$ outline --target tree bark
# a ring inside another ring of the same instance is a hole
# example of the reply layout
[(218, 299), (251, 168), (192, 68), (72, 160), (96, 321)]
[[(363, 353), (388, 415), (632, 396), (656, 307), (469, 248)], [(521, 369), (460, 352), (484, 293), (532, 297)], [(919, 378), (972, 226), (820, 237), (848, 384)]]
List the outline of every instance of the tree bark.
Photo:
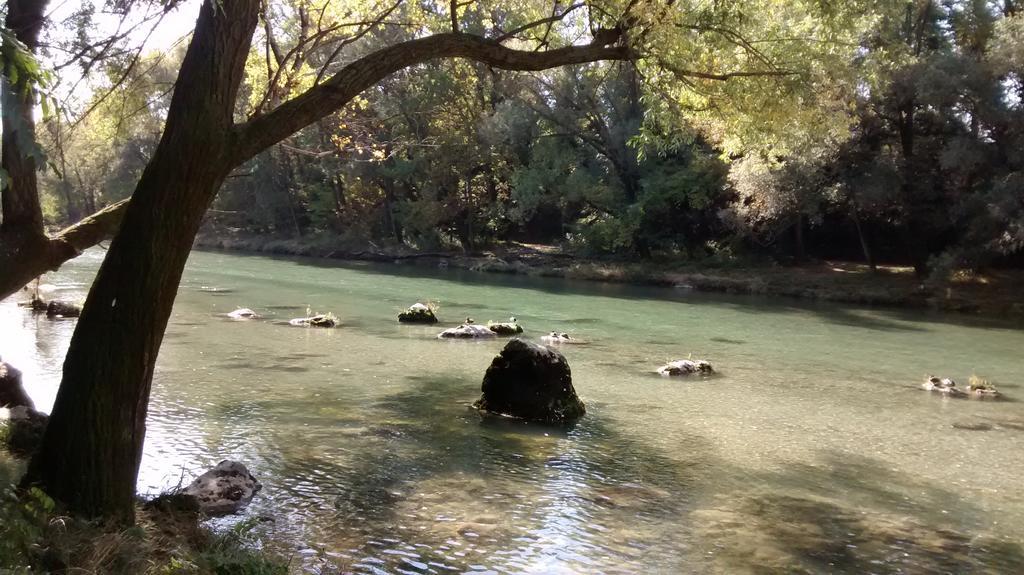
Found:
[(127, 207), (129, 200), (123, 200), (100, 211), (63, 230), (52, 237), (13, 234), (0, 236), (0, 270), (4, 270), (0, 277), (0, 299), (8, 297), (44, 273), (58, 269), (63, 263), (75, 257), (85, 250), (112, 236), (116, 230)]
[(145, 432), (145, 421), (154, 366), (187, 256), (207, 206), (232, 168), (232, 112), (257, 18), (258, 2), (237, 0), (222, 2), (207, 0), (202, 6), (193, 37), (181, 68), (162, 137), (138, 184), (119, 231), (113, 241), (91, 289), (65, 359), (63, 378), (40, 450), (31, 461), (24, 483), (38, 484), (75, 514), (127, 523), (134, 521), (134, 492)]
[(145, 433), (145, 422), (154, 367), (186, 260), (203, 215), (224, 179), (238, 164), (342, 106), (365, 89), (399, 69), (440, 57), (469, 57), (501, 68), (532, 70), (602, 59), (624, 59), (631, 53), (625, 48), (592, 45), (540, 52), (510, 50), (493, 41), (462, 34), (443, 34), (390, 46), (350, 64), (329, 80), (268, 113), (240, 126), (232, 126), (232, 114), (259, 11), (259, 0), (205, 0), (178, 78), (161, 141), (139, 181), (120, 228), (92, 286), (65, 359), (63, 378), (42, 445), (30, 464), (24, 483), (39, 485), (76, 514), (131, 524), (134, 513), (133, 496)]
[[(3, 215), (0, 231), (6, 236), (15, 235), (35, 235), (39, 240), (45, 237), (40, 203), (38, 198), (35, 127), (33, 116), (33, 110), (36, 93), (33, 77), (17, 69), (11, 59), (6, 59), (3, 72), (2, 93), (2, 149), (0, 153), (0, 161), (8, 177), (0, 197)], [(38, 46), (38, 39), (44, 20), (44, 14), (47, 2), (38, 0), (8, 0), (5, 25), (33, 54)], [(6, 41), (2, 51), (7, 53), (16, 49)], [(13, 76), (17, 81), (11, 82)]]
[[(2, 149), (0, 153), (0, 165), (9, 177), (0, 193), (0, 206), (3, 215), (0, 231), (0, 299), (6, 298), (43, 273), (56, 269), (64, 262), (113, 234), (127, 203), (123, 202), (97, 213), (66, 229), (54, 237), (47, 237), (44, 230), (42, 213), (38, 192), (35, 129), (33, 110), (36, 94), (34, 82), (28, 74), (20, 73), (13, 85), (9, 80), (13, 71), (12, 65), (9, 61), (3, 71), (2, 100)], [(44, 0), (8, 0), (5, 24), (30, 51), (36, 52), (48, 2)], [(13, 46), (4, 45), (3, 50), (14, 50)]]

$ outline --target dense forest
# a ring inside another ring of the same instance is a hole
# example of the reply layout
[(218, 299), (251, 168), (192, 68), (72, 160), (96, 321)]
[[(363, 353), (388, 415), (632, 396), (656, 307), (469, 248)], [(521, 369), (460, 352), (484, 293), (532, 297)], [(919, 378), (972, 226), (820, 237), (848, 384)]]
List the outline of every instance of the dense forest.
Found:
[[(597, 62), (532, 73), (507, 72), (479, 63), (457, 60), (432, 62), (394, 74), (346, 106), (260, 153), (229, 176), (208, 214), (203, 229), (214, 234), (246, 233), (352, 246), (403, 244), (419, 250), (475, 250), (504, 241), (561, 244), (580, 254), (700, 259), (763, 255), (790, 262), (812, 257), (914, 265), (920, 271), (1019, 263), (1024, 240), (1024, 189), (1022, 185), (1022, 24), (1014, 1), (880, 2), (850, 30), (807, 29), (801, 42), (759, 39), (748, 30), (760, 24), (740, 9), (697, 11), (692, 23), (709, 28), (755, 72), (730, 78), (682, 76), (682, 88), (665, 62)], [(47, 221), (63, 225), (130, 195), (159, 138), (182, 50), (111, 63), (81, 119), (48, 122), (42, 140), (54, 169), (44, 178)], [(302, 1), (268, 11), (263, 42), (249, 60), (236, 114), (245, 118), (269, 111), (317, 79), (337, 46), (324, 40), (324, 15)], [(414, 37), (416, 30), (389, 25), (369, 32), (359, 45), (364, 50)], [(482, 30), (498, 29), (501, 15), (467, 7), (461, 25)], [(806, 42), (827, 42), (829, 33), (840, 47), (808, 55)], [(408, 18), (413, 7), (399, 6), (390, 18)]]

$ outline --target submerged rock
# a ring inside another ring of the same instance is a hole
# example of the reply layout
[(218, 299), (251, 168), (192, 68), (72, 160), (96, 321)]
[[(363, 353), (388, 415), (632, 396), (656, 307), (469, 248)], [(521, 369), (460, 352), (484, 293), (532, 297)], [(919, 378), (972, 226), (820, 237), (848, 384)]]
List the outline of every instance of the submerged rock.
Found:
[(398, 319), (399, 323), (409, 323), (432, 324), (437, 323), (438, 319), (431, 308), (424, 304), (417, 302), (405, 311), (399, 314)]
[(196, 498), (200, 509), (205, 515), (214, 516), (234, 513), (245, 507), (262, 487), (243, 464), (225, 459), (208, 471), (196, 478), (182, 493)]
[(519, 324), (514, 321), (504, 322), (495, 323), (489, 322), (487, 327), (497, 335), (508, 336), (519, 334), (523, 332), (523, 328)]
[(25, 391), (22, 384), (22, 375), (20, 371), (6, 362), (0, 361), (0, 407), (4, 407), (13, 408), (23, 406), (30, 408), (34, 408), (34, 403)]
[(6, 435), (4, 442), (7, 449), (13, 454), (20, 457), (31, 457), (41, 444), (48, 421), (49, 416), (27, 406), (19, 406), (10, 409)]
[(956, 382), (949, 378), (941, 378), (929, 376), (922, 385), (923, 390), (939, 393), (951, 397), (967, 397), (966, 393), (956, 387)]
[(252, 310), (248, 308), (240, 308), (226, 314), (229, 318), (237, 320), (260, 319), (261, 316)]
[(319, 314), (308, 317), (300, 318), (296, 318), (289, 321), (289, 324), (293, 326), (306, 327), (313, 327), (332, 328), (337, 326), (338, 320), (333, 314), (329, 313), (325, 314)]
[(496, 337), (495, 333), (487, 327), (482, 325), (467, 323), (458, 326), (454, 328), (450, 328), (443, 331), (438, 335), (438, 338), (445, 339), (461, 339), (484, 338)]
[(672, 361), (661, 367), (656, 372), (663, 376), (687, 376), (696, 374), (699, 375), (710, 375), (715, 373), (711, 363), (705, 360), (697, 360), (682, 359)]
[(585, 414), (585, 406), (578, 397), (572, 384), (570, 368), (564, 356), (556, 350), (513, 338), (487, 368), (482, 385), (482, 397), (473, 405), (478, 409), (492, 413), (546, 423), (561, 423), (574, 421)]

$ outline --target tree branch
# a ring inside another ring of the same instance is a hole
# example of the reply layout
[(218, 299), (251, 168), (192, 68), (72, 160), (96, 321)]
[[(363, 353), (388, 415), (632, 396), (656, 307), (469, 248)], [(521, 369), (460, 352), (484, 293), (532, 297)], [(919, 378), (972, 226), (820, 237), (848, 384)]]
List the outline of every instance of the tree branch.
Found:
[(556, 13), (551, 16), (525, 24), (503, 34), (495, 39), (496, 42), (500, 43), (508, 40), (525, 31), (545, 24), (554, 23), (562, 20), (570, 13), (575, 10), (584, 6), (583, 2), (569, 6), (560, 13)]
[(235, 126), (231, 160), (234, 165), (239, 164), (304, 127), (342, 107), (364, 90), (395, 72), (414, 65), (441, 58), (464, 58), (481, 62), (499, 69), (526, 71), (536, 71), (571, 64), (577, 64), (603, 60), (626, 60), (635, 56), (627, 47), (593, 45), (575, 46), (540, 52), (515, 50), (502, 46), (496, 41), (473, 35), (458, 33), (445, 33), (399, 43), (377, 51), (349, 64), (325, 82), (310, 89), (267, 114)]

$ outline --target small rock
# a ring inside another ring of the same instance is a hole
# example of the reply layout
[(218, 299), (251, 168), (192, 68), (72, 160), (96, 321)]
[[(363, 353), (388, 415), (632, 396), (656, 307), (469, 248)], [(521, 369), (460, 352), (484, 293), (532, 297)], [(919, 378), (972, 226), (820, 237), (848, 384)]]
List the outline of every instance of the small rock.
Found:
[(487, 327), (497, 335), (508, 336), (519, 334), (523, 332), (523, 328), (518, 323), (510, 322), (493, 323), (489, 322)]
[(327, 313), (329, 314), (318, 314), (313, 316), (301, 318), (296, 318), (289, 321), (289, 324), (293, 326), (306, 327), (311, 327), (332, 328), (337, 326), (338, 322), (337, 318), (333, 314)]
[(967, 397), (966, 393), (956, 387), (956, 383), (952, 379), (929, 376), (921, 386), (925, 390), (943, 394), (950, 397)]
[(398, 319), (399, 323), (409, 323), (432, 324), (437, 323), (438, 319), (431, 308), (421, 303), (415, 303), (405, 311), (399, 314)]
[(585, 406), (578, 397), (572, 384), (570, 368), (564, 356), (556, 350), (513, 338), (492, 362), (485, 374), (482, 385), (482, 397), (474, 405), (477, 409), (497, 414), (546, 423), (562, 423), (574, 421), (585, 414)]
[(972, 375), (969, 380), (968, 387), (968, 393), (975, 397), (980, 398), (996, 399), (1001, 397), (1000, 392), (991, 384), (988, 381), (976, 376)]
[(687, 376), (696, 374), (701, 375), (710, 375), (715, 373), (711, 363), (705, 360), (697, 360), (682, 359), (672, 361), (661, 367), (656, 372), (663, 376)]
[(196, 478), (182, 493), (195, 497), (202, 512), (208, 516), (224, 515), (234, 513), (245, 507), (263, 486), (254, 478), (243, 464), (225, 459), (208, 471)]
[(461, 339), (484, 338), (496, 337), (496, 333), (485, 326), (474, 324), (463, 324), (454, 328), (450, 328), (443, 331), (438, 335), (438, 338), (445, 339)]
[(583, 341), (573, 338), (566, 333), (550, 332), (549, 334), (540, 338), (543, 343), (547, 345), (574, 344), (580, 344), (584, 343)]
[(226, 314), (230, 319), (239, 320), (260, 319), (261, 316), (252, 310), (248, 308), (240, 308)]

